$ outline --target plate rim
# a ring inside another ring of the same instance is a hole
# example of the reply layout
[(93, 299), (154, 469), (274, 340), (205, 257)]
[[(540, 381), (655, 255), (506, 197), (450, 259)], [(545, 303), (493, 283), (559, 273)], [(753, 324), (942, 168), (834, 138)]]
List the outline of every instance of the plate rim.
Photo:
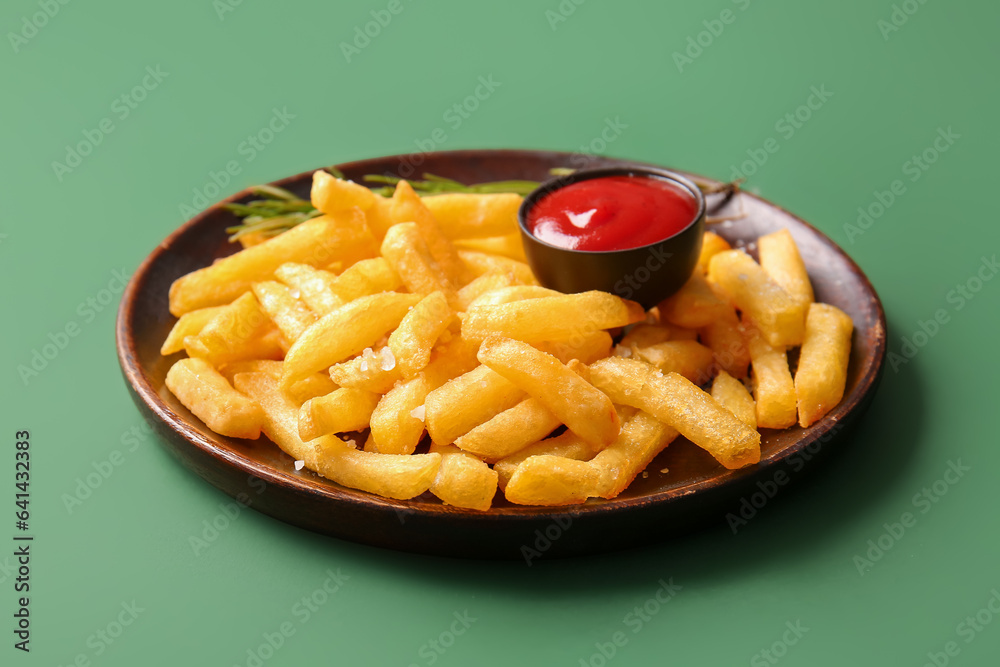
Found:
[[(888, 338), (885, 312), (879, 296), (867, 275), (848, 253), (826, 234), (787, 209), (753, 193), (741, 189), (740, 194), (782, 212), (815, 234), (850, 265), (872, 299), (877, 315), (872, 352), (859, 370), (861, 391), (843, 398), (833, 411), (815, 424), (793, 444), (752, 466), (734, 470), (683, 486), (622, 500), (591, 500), (577, 505), (555, 506), (505, 506), (479, 511), (435, 503), (396, 500), (345, 487), (313, 473), (315, 480), (298, 477), (215, 443), (196, 429), (161, 398), (139, 360), (137, 345), (130, 325), (136, 306), (136, 296), (154, 266), (179, 238), (200, 225), (221, 206), (253, 194), (249, 186), (212, 204), (176, 228), (147, 255), (135, 270), (123, 293), (116, 318), (116, 351), (123, 375), (133, 392), (162, 423), (204, 454), (265, 482), (290, 488), (292, 492), (318, 496), (327, 501), (351, 504), (363, 509), (379, 508), (453, 520), (470, 519), (478, 521), (536, 521), (541, 518), (557, 519), (608, 516), (631, 508), (650, 507), (701, 492), (724, 491), (727, 487), (740, 485), (746, 477), (765, 474), (817, 442), (826, 442), (841, 430), (841, 421), (863, 405), (877, 389), (884, 371)], [(358, 169), (369, 163), (391, 160), (409, 164), (407, 158), (434, 156), (481, 159), (483, 155), (565, 160), (569, 164), (582, 157), (593, 160), (595, 156), (579, 153), (539, 149), (485, 148), (396, 154), (366, 158), (333, 165), (345, 171)], [(631, 159), (600, 155), (599, 160), (665, 169), (711, 182), (720, 181), (687, 171)], [(322, 166), (269, 182), (280, 187), (307, 178)]]

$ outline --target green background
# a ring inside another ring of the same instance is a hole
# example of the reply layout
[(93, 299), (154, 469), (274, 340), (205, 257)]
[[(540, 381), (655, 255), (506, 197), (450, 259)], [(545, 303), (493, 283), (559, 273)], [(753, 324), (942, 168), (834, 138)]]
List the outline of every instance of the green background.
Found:
[[(13, 534), (14, 431), (30, 428), (32, 441), (33, 633), (30, 656), (11, 648), (14, 595), (8, 547), (0, 549), (2, 664), (67, 665), (81, 655), (93, 665), (245, 665), (266, 634), (288, 621), (296, 632), (264, 665), (411, 665), (603, 664), (597, 646), (623, 630), (627, 641), (607, 664), (774, 664), (758, 652), (782, 641), (788, 622), (809, 629), (794, 645), (776, 648), (780, 665), (920, 665), (955, 641), (954, 665), (993, 665), (1000, 652), (1000, 618), (983, 611), (977, 631), (966, 625), (1000, 588), (995, 369), (1000, 281), (988, 282), (959, 308), (955, 294), (998, 249), (995, 205), (998, 5), (984, 0), (909, 0), (907, 22), (885, 35), (878, 25), (894, 13), (889, 0), (822, 3), (711, 0), (702, 3), (562, 2), (566, 20), (553, 23), (560, 2), (401, 2), (402, 11), (348, 62), (340, 46), (389, 2), (324, 3), (244, 1), (224, 13), (209, 0), (155, 3), (79, 0), (63, 6), (23, 43), (10, 41), (40, 9), (34, 0), (9, 0), (0, 11), (4, 121), (0, 129), (4, 202), (0, 225), (0, 281), (4, 317), (0, 536)], [(852, 444), (808, 482), (770, 502), (735, 535), (724, 523), (653, 548), (569, 561), (467, 562), (390, 552), (325, 538), (245, 510), (196, 557), (189, 542), (229, 499), (176, 464), (153, 437), (126, 435), (142, 423), (120, 377), (114, 346), (115, 270), (128, 273), (184, 219), (180, 208), (232, 159), (241, 170), (218, 196), (320, 165), (412, 150), (440, 127), (448, 137), (434, 148), (523, 147), (576, 150), (591, 146), (609, 119), (627, 125), (605, 152), (724, 178), (773, 136), (779, 145), (746, 185), (815, 224), (845, 248), (867, 272), (886, 305), (893, 353), (941, 308), (949, 318), (908, 362), (890, 369)], [(70, 322), (81, 330), (37, 376), (22, 378), (18, 369)], [(670, 578), (683, 589), (634, 633), (624, 618)], [(275, 107), (295, 117), (251, 162), (238, 146), (267, 124)], [(115, 128), (68, 174), (52, 167), (106, 117)], [(859, 237), (844, 230), (898, 178), (906, 189)], [(904, 166), (949, 128), (960, 137), (914, 182)], [(293, 608), (338, 570), (350, 579), (305, 621)], [(775, 125), (806, 102), (814, 85), (833, 93), (791, 137)], [(118, 450), (121, 464), (80, 504), (67, 508), (66, 496)], [(500, 84), (457, 128), (444, 114), (474, 92), (482, 75)], [(123, 119), (119, 99), (157, 65), (167, 76)], [(958, 461), (971, 469), (933, 503), (913, 499)], [(674, 61), (727, 8), (734, 18), (687, 64)], [(133, 600), (143, 611), (110, 645), (96, 638)], [(446, 637), (456, 612), (477, 620), (442, 655), (422, 646)], [(861, 575), (856, 563), (880, 537), (893, 545)], [(917, 517), (898, 539), (883, 536), (905, 511)]]

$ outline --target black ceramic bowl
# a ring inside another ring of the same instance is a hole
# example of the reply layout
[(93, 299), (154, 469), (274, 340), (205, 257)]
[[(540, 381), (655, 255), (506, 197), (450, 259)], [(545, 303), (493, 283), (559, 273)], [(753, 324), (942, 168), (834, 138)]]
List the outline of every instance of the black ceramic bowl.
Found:
[[(543, 286), (566, 293), (576, 293), (591, 290), (601, 290), (638, 302), (648, 309), (674, 293), (689, 279), (697, 263), (702, 243), (706, 214), (705, 199), (700, 189), (685, 177), (666, 170), (630, 166), (580, 170), (545, 182), (524, 199), (518, 213), (518, 220), (526, 256), (533, 271)], [(683, 230), (655, 243), (625, 250), (593, 251), (562, 248), (548, 243), (534, 236), (528, 225), (529, 214), (533, 207), (553, 191), (581, 181), (610, 176), (638, 176), (668, 181), (690, 193), (698, 205), (697, 215)]]

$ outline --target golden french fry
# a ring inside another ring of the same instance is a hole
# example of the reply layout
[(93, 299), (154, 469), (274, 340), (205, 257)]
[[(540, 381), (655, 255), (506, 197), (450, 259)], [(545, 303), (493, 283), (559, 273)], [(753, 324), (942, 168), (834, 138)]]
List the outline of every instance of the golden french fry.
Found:
[(746, 325), (747, 335), (747, 345), (750, 353), (753, 372), (752, 376), (758, 428), (784, 429), (794, 424), (796, 420), (796, 395), (792, 377), (789, 370), (785, 347), (772, 347), (750, 321)]
[(255, 283), (252, 288), (261, 308), (279, 328), (286, 340), (293, 342), (310, 326), (316, 322), (317, 317), (306, 305), (293, 296), (291, 291), (282, 284), (272, 281), (265, 281), (259, 283)]
[(550, 341), (533, 344), (535, 347), (554, 356), (562, 362), (568, 364), (573, 360), (587, 364), (610, 355), (613, 344), (612, 338), (608, 332), (600, 330), (590, 332), (562, 341)]
[(410, 307), (416, 304), (420, 299), (419, 295), (384, 292), (357, 299), (326, 315), (305, 331), (286, 353), (282, 384), (286, 387), (312, 374), (358, 353), (374, 344), (383, 336), (398, 325)]
[(512, 278), (509, 274), (503, 273), (487, 273), (478, 277), (460, 289), (457, 294), (457, 303), (461, 311), (467, 310), (470, 305), (477, 299), (482, 296), (512, 284)]
[(270, 439), (294, 459), (304, 461), (306, 467), (342, 485), (397, 499), (408, 499), (425, 492), (433, 482), (440, 464), (440, 455), (430, 454), (398, 456), (360, 452), (335, 436), (331, 435), (323, 436), (307, 443), (302, 441), (298, 434), (298, 408), (287, 395), (280, 391), (278, 380), (265, 373), (242, 373), (235, 376), (235, 384), (240, 391), (257, 400), (266, 414), (263, 429)]
[(382, 243), (381, 250), (382, 255), (396, 272), (407, 289), (416, 294), (429, 294), (439, 290), (448, 294), (454, 293), (454, 285), (432, 255), (420, 233), (416, 223), (398, 223), (389, 228)]
[[(309, 442), (307, 446), (312, 448), (317, 472), (324, 477), (346, 487), (360, 490), (393, 499), (406, 500), (419, 495), (430, 489), (436, 478), (442, 461), (441, 455), (436, 453), (405, 455), (383, 454), (357, 450), (331, 434)], [(309, 468), (309, 459), (305, 464)]]
[(483, 194), (447, 193), (424, 197), (423, 202), (433, 214), (444, 236), (450, 239), (477, 239), (500, 236), (518, 233), (517, 212), (522, 200), (520, 195), (513, 193)]
[(490, 337), (481, 345), (478, 356), (480, 361), (537, 400), (571, 430), (585, 440), (597, 446), (611, 444), (621, 429), (618, 416), (609, 398), (553, 356), (536, 349), (525, 343), (507, 338)]
[(848, 315), (832, 305), (814, 303), (810, 307), (807, 317), (805, 339), (802, 346), (794, 382), (798, 404), (799, 422), (801, 426), (806, 427), (816, 422), (836, 406), (843, 397), (850, 354), (853, 323)]
[(329, 377), (338, 386), (359, 389), (379, 394), (383, 394), (390, 390), (403, 377), (391, 349), (382, 346), (377, 352), (371, 348), (365, 348), (361, 355), (349, 360), (333, 365), (329, 368)]
[(536, 399), (529, 397), (474, 428), (467, 433), (455, 439), (454, 444), (461, 449), (476, 455), (488, 462), (493, 462), (508, 456), (529, 445), (546, 437), (560, 425), (561, 421)]
[(750, 357), (738, 316), (732, 306), (728, 306), (725, 314), (721, 317), (700, 330), (700, 336), (704, 344), (712, 350), (715, 361), (718, 365), (736, 378), (742, 378), (746, 377), (750, 361)]
[(752, 396), (743, 383), (734, 378), (722, 369), (714, 379), (711, 389), (711, 395), (719, 403), (728, 409), (739, 419), (753, 429), (757, 430), (756, 405)]
[(384, 237), (387, 231), (394, 223), (392, 217), (393, 199), (378, 195), (375, 199), (373, 206), (365, 211), (368, 223), (376, 240), (380, 243)]
[(280, 358), (282, 350), (276, 347), (275, 338), (265, 339), (265, 334), (275, 326), (260, 307), (257, 300), (252, 292), (246, 292), (229, 305), (220, 310), (201, 330), (197, 336), (185, 338), (185, 347), (189, 356), (203, 358), (215, 367), (243, 359)]
[(396, 291), (403, 285), (399, 276), (384, 258), (379, 258), (364, 259), (355, 263), (334, 279), (330, 285), (332, 291), (345, 303), (352, 301), (361, 297), (383, 292)]
[(252, 283), (272, 279), (277, 268), (288, 261), (318, 266), (343, 257), (374, 256), (376, 252), (375, 241), (365, 221), (363, 211), (353, 209), (342, 214), (313, 218), (265, 242), (219, 260), (213, 264), (181, 277), (172, 284), (169, 297), (171, 313), (178, 316), (196, 309), (223, 304), (232, 301), (251, 288)]
[(552, 455), (536, 455), (528, 458), (517, 467), (504, 489), (505, 497), (512, 503), (526, 505), (553, 506), (582, 503), (593, 494), (600, 480), (600, 472), (587, 462)]
[(332, 285), (336, 278), (332, 273), (305, 264), (291, 263), (286, 263), (276, 268), (275, 277), (287, 286), (293, 290), (298, 290), (299, 296), (311, 310), (321, 317), (343, 305), (344, 301), (333, 292)]
[(277, 379), (281, 378), (283, 370), (283, 362), (279, 360), (272, 360), (252, 359), (250, 360), (241, 360), (225, 364), (219, 369), (220, 373), (232, 383), (236, 374), (245, 373), (265, 373)]
[(271, 236), (262, 232), (252, 232), (250, 233), (245, 233), (239, 236), (237, 240), (244, 249), (260, 244), (268, 240)]
[(695, 444), (707, 451), (728, 469), (735, 469), (758, 462), (760, 458), (760, 435), (738, 419), (709, 395), (675, 372), (664, 375), (651, 366), (641, 361), (611, 357), (590, 365), (592, 382), (615, 402), (636, 407), (677, 430)]
[(458, 250), (459, 257), (474, 277), (488, 273), (511, 273), (516, 283), (524, 285), (538, 285), (537, 280), (529, 266), (525, 263), (502, 256), (469, 250)]
[(376, 195), (368, 188), (350, 181), (337, 178), (323, 170), (317, 170), (313, 175), (310, 199), (316, 209), (327, 214), (333, 214), (356, 207), (366, 211), (375, 204)]
[(530, 457), (541, 455), (549, 455), (563, 457), (581, 461), (590, 460), (599, 450), (585, 441), (571, 431), (568, 430), (557, 436), (536, 442), (496, 462), (492, 467), (498, 472), (498, 485), (504, 490), (509, 480), (519, 465)]
[(520, 231), (502, 236), (483, 238), (458, 240), (453, 243), (460, 250), (470, 250), (497, 255), (521, 262), (527, 262)]
[(427, 393), (425, 401), (425, 422), (427, 430), (434, 442), (440, 444), (452, 444), (457, 438), (524, 399), (524, 392), (506, 379), (486, 366), (480, 366)]
[(756, 322), (770, 345), (775, 346), (800, 345), (803, 339), (807, 304), (799, 301), (791, 296), (748, 255), (743, 250), (730, 250), (717, 253), (710, 261), (708, 279), (722, 290), (734, 305)]
[(703, 274), (707, 274), (710, 261), (713, 256), (723, 251), (731, 249), (731, 245), (724, 239), (713, 232), (705, 232), (696, 270)]
[(308, 441), (327, 434), (360, 431), (368, 427), (371, 416), (380, 398), (378, 394), (357, 389), (339, 388), (329, 394), (310, 399), (301, 406), (299, 413), (298, 432), (302, 441)]
[(371, 451), (392, 454), (411, 454), (416, 448), (424, 434), (424, 402), (429, 391), (428, 384), (425, 378), (419, 375), (397, 385), (383, 395), (370, 418), (370, 423), (372, 442)]
[(407, 181), (403, 180), (397, 183), (392, 199), (391, 218), (396, 223), (415, 223), (431, 255), (444, 274), (453, 285), (461, 285), (471, 279), (465, 266), (460, 259), (456, 249), (442, 232), (433, 214), (426, 206)]
[[(298, 405), (299, 405), (313, 398), (326, 395), (334, 391), (338, 388), (327, 375), (321, 373), (317, 373), (301, 380), (295, 383), (289, 388), (283, 391)], [(275, 377), (280, 380), (280, 374)]]
[(200, 419), (213, 431), (221, 435), (238, 438), (251, 439), (259, 438), (264, 421), (264, 413), (257, 402), (235, 390), (219, 372), (204, 360), (186, 358), (178, 361), (169, 369), (165, 381), (167, 387), (181, 403)]
[(197, 336), (208, 322), (223, 310), (226, 306), (217, 306), (199, 309), (186, 313), (179, 318), (172, 328), (161, 347), (160, 354), (166, 356), (176, 353), (184, 349), (184, 339), (189, 336)]
[(479, 365), (476, 356), (477, 346), (472, 345), (460, 338), (455, 338), (441, 349), (439, 353), (420, 374), (395, 386), (382, 397), (370, 420), (371, 433), (374, 441), (372, 450), (385, 453), (408, 454), (415, 450), (424, 432), (425, 410), (424, 403), (428, 393), (441, 386), (446, 382), (471, 370)]
[(714, 356), (712, 350), (692, 340), (674, 340), (645, 347), (633, 349), (633, 356), (654, 366), (664, 373), (675, 372), (698, 385), (705, 383), (710, 379), (714, 364)]
[(812, 303), (814, 299), (813, 291), (809, 277), (797, 246), (788, 229), (783, 229), (761, 237), (757, 240), (761, 267), (793, 298), (805, 303)]
[(407, 379), (426, 366), (430, 359), (432, 349), (437, 341), (454, 319), (454, 314), (443, 291), (438, 291), (426, 296), (409, 311), (388, 339), (388, 347), (393, 354), (401, 375)]
[[(327, 375), (316, 373), (296, 383), (285, 392), (297, 406), (312, 398), (328, 394), (338, 388)], [(283, 373), (283, 362), (274, 360), (263, 360), (256, 359), (238, 361), (227, 364), (220, 369), (223, 376), (232, 383), (236, 374), (258, 372), (265, 373), (276, 379), (280, 380)]]
[[(560, 292), (536, 285), (512, 285), (501, 287), (482, 294), (470, 303), (470, 307), (476, 306), (499, 305), (529, 299), (553, 296), (562, 296)], [(496, 274), (483, 274), (487, 276)]]
[(672, 332), (673, 328), (669, 325), (658, 324), (638, 323), (629, 329), (619, 344), (625, 348), (635, 347), (639, 348), (666, 342), (673, 338)]
[(430, 451), (441, 456), (441, 463), (435, 479), (430, 488), (430, 492), (447, 504), (459, 507), (484, 511), (490, 508), (497, 489), (497, 473), (481, 460), (464, 452), (453, 445), (441, 445), (433, 444)]
[(637, 475), (665, 448), (677, 437), (678, 431), (645, 412), (639, 411), (624, 423), (620, 434), (612, 444), (598, 453), (586, 464), (598, 474), (598, 478), (591, 490), (591, 495), (609, 499), (615, 498), (630, 485)]
[(564, 340), (593, 331), (627, 325), (642, 320), (646, 315), (640, 305), (605, 292), (592, 291), (577, 294), (525, 299), (510, 303), (470, 307), (462, 323), (462, 335), (469, 340), (481, 340), (491, 335), (500, 335), (530, 343), (557, 340)]
[(694, 329), (706, 326), (723, 315), (730, 306), (714, 293), (704, 276), (698, 272), (694, 272), (689, 280), (682, 286), (680, 290), (659, 304), (658, 308), (662, 319), (676, 326)]

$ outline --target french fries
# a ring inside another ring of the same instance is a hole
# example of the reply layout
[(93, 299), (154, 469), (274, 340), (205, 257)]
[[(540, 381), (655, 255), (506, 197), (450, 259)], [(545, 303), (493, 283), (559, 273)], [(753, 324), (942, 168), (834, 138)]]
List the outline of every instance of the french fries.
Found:
[(729, 410), (739, 419), (753, 429), (757, 429), (756, 405), (753, 398), (742, 382), (729, 375), (726, 371), (721, 370), (712, 383), (711, 394), (714, 399)]
[(281, 264), (275, 272), (275, 277), (288, 287), (298, 291), (300, 297), (313, 312), (319, 316), (325, 315), (343, 305), (344, 301), (333, 291), (332, 286), (337, 277), (331, 273), (305, 264), (291, 263)]
[(639, 361), (610, 357), (591, 365), (592, 382), (615, 402), (633, 406), (647, 412), (678, 431), (694, 443), (709, 452), (726, 468), (735, 469), (758, 462), (760, 458), (760, 434), (739, 420), (709, 395), (676, 373), (662, 374), (651, 366)]
[(805, 339), (802, 346), (794, 382), (800, 426), (808, 427), (829, 412), (843, 398), (850, 353), (853, 323), (850, 317), (834, 306), (823, 304), (812, 304), (807, 315)]
[(298, 339), (304, 331), (316, 322), (317, 317), (306, 305), (293, 296), (292, 292), (282, 284), (272, 281), (265, 281), (253, 284), (252, 291), (256, 296), (261, 308), (277, 326), (286, 340), (292, 342)]
[(516, 469), (526, 460), (531, 457), (541, 455), (547, 455), (584, 461), (590, 459), (599, 451), (571, 431), (566, 430), (560, 435), (542, 440), (523, 448), (517, 452), (498, 461), (492, 466), (498, 474), (498, 483), (503, 490)]
[(279, 358), (283, 351), (274, 325), (261, 308), (252, 292), (246, 292), (219, 312), (203, 327), (197, 336), (185, 337), (184, 347), (190, 356), (201, 358), (216, 366), (240, 360)]
[(187, 408), (215, 432), (225, 436), (249, 439), (259, 439), (264, 419), (264, 413), (257, 402), (236, 391), (218, 371), (204, 360), (195, 358), (186, 358), (178, 361), (170, 368), (166, 376), (166, 386), (178, 399)]
[(476, 305), (470, 308), (462, 322), (462, 335), (471, 340), (481, 340), (490, 335), (499, 335), (530, 343), (557, 340), (564, 340), (594, 331), (623, 326), (640, 321), (645, 317), (642, 307), (635, 303), (604, 292), (591, 291), (579, 294), (533, 298), (495, 305)]
[(699, 273), (708, 274), (709, 263), (712, 257), (720, 252), (731, 249), (731, 245), (724, 239), (713, 232), (706, 232), (703, 237), (703, 241), (696, 269)]
[(485, 365), (481, 365), (428, 393), (424, 403), (426, 428), (433, 441), (439, 444), (452, 444), (456, 439), (521, 401), (524, 397), (524, 391)]
[(536, 441), (544, 439), (563, 422), (536, 399), (529, 397), (455, 439), (454, 444), (461, 449), (476, 455), (490, 463), (510, 455)]
[(751, 358), (757, 426), (763, 428), (784, 429), (794, 424), (796, 420), (796, 396), (792, 377), (789, 370), (786, 349), (782, 347), (772, 347), (752, 325), (747, 327), (748, 335), (747, 343)]
[(452, 445), (444, 445), (432, 444), (431, 452), (441, 456), (441, 464), (434, 481), (430, 487), (430, 492), (449, 505), (482, 511), (489, 510), (496, 492), (498, 476), (484, 461), (463, 451)]
[(285, 359), (283, 386), (289, 386), (293, 383), (362, 351), (397, 326), (409, 309), (421, 300), (418, 295), (392, 292), (385, 292), (357, 299), (328, 314), (307, 329), (289, 349)]
[(809, 304), (814, 301), (813, 289), (803, 261), (791, 233), (786, 228), (758, 238), (758, 244), (761, 267), (794, 299), (802, 303)]
[(306, 442), (327, 434), (360, 431), (368, 427), (372, 414), (380, 399), (379, 395), (368, 391), (341, 387), (327, 395), (309, 399), (300, 408), (298, 422), (299, 437)]
[[(349, 488), (403, 501), (428, 492), (445, 504), (470, 511), (489, 512), (499, 488), (508, 504), (557, 506), (613, 500), (681, 435), (731, 470), (754, 464), (761, 459), (761, 430), (811, 425), (835, 408), (846, 392), (853, 322), (836, 307), (816, 303), (805, 264), (792, 236), (783, 230), (759, 238), (760, 264), (716, 234), (706, 232), (695, 273), (677, 293), (646, 313), (638, 304), (601, 291), (565, 295), (539, 285), (525, 259), (516, 217), (520, 195), (443, 194), (420, 197), (406, 181), (399, 181), (391, 199), (319, 170), (313, 176), (311, 200), (321, 215), (271, 239), (243, 236), (244, 250), (176, 280), (170, 290), (170, 310), (179, 317), (160, 348), (164, 356), (187, 352), (167, 373), (166, 386), (209, 429), (228, 437), (254, 439), (264, 434), (302, 468)], [(794, 379), (789, 369), (788, 349), (801, 345)]]
[(722, 316), (728, 308), (727, 304), (715, 294), (702, 274), (695, 272), (687, 282), (673, 295), (659, 304), (658, 308), (663, 319), (671, 324), (684, 328), (695, 329), (706, 326)]
[(713, 367), (714, 357), (712, 350), (693, 340), (674, 340), (643, 347), (633, 348), (633, 357), (645, 361), (664, 373), (675, 372), (696, 384), (702, 384), (711, 378), (711, 371)]
[(625, 423), (619, 436), (611, 445), (597, 454), (588, 464), (598, 475), (597, 482), (589, 493), (593, 496), (609, 499), (617, 497), (649, 463), (658, 454), (677, 437), (678, 431), (645, 412), (639, 411)]
[(599, 471), (587, 463), (559, 456), (545, 455), (537, 455), (529, 458), (517, 467), (505, 487), (505, 496), (512, 503), (526, 505), (554, 506), (581, 503), (594, 494), (600, 479)]
[(749, 256), (741, 250), (728, 250), (717, 254), (710, 260), (708, 277), (732, 302), (758, 325), (771, 346), (800, 345), (804, 335), (805, 317), (808, 304), (790, 295)]
[(403, 284), (411, 293), (427, 295), (440, 290), (450, 295), (454, 290), (453, 283), (431, 253), (416, 224), (411, 222), (396, 224), (389, 228), (381, 246), (382, 255), (399, 276)]
[(226, 304), (251, 289), (252, 283), (271, 279), (278, 267), (287, 262), (297, 262), (319, 267), (337, 259), (362, 256), (374, 257), (377, 253), (375, 242), (361, 210), (354, 208), (336, 216), (322, 216), (309, 220), (278, 236), (219, 260), (212, 265), (183, 276), (174, 282), (170, 289), (170, 312), (177, 316), (204, 307)]
[(220, 311), (224, 310), (226, 306), (218, 306), (204, 308), (189, 312), (181, 316), (172, 328), (161, 347), (160, 354), (165, 357), (184, 350), (184, 339), (190, 336), (197, 336), (208, 322), (212, 320)]
[(445, 331), (454, 318), (454, 314), (443, 291), (438, 291), (430, 294), (415, 305), (404, 317), (397, 328), (393, 331), (388, 340), (388, 347), (392, 352), (403, 377), (410, 377), (425, 367), (430, 360), (431, 350), (438, 339)]
[(481, 345), (478, 357), (482, 363), (534, 398), (572, 431), (586, 441), (598, 447), (610, 444), (619, 435), (620, 423), (611, 399), (554, 357), (523, 342), (492, 336)]
[(503, 236), (518, 233), (517, 212), (522, 200), (520, 195), (509, 193), (478, 195), (459, 193), (447, 193), (424, 198), (423, 202), (436, 219), (444, 236), (450, 239), (478, 239)]

